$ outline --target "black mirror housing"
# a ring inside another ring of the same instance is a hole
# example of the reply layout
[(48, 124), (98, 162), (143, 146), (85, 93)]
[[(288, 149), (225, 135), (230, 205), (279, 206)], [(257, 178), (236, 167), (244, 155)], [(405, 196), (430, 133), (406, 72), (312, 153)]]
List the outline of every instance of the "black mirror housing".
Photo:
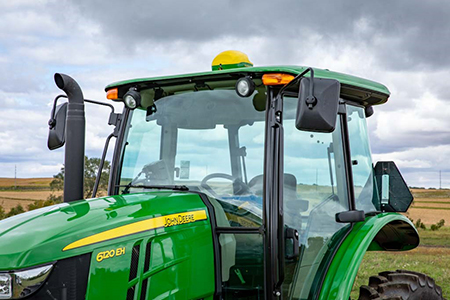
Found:
[(377, 187), (380, 200), (380, 207), (382, 211), (391, 212), (406, 212), (413, 201), (413, 197), (409, 189), (400, 172), (394, 162), (390, 161), (379, 161), (375, 166), (374, 170)]
[(65, 131), (66, 123), (67, 107), (68, 103), (67, 102), (57, 106), (55, 110), (55, 117), (49, 122), (51, 122), (49, 130), (48, 143), (48, 147), (51, 151), (62, 147), (65, 143)]
[(299, 93), (299, 98), (296, 119), (296, 128), (303, 131), (322, 132), (333, 132), (335, 128), (339, 103), (340, 89), (340, 85), (339, 81), (332, 79), (313, 78), (313, 81), (314, 99), (310, 99), (310, 90), (311, 78), (302, 78), (300, 82)]

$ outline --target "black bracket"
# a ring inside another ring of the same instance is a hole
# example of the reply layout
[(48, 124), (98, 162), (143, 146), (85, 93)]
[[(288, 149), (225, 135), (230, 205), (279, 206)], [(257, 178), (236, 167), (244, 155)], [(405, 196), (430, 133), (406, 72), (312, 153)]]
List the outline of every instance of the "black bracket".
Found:
[(336, 217), (336, 222), (341, 223), (350, 223), (363, 222), (365, 219), (365, 215), (364, 211), (360, 210), (351, 210), (349, 211), (344, 211), (336, 214), (335, 219)]
[(293, 228), (287, 227), (285, 233), (286, 240), (291, 239), (293, 242), (293, 248), (292, 253), (286, 254), (286, 258), (289, 259), (293, 259), (299, 256), (299, 234), (297, 230)]
[(54, 100), (52, 109), (51, 114), (49, 122), (48, 120), (49, 129), (53, 129), (56, 125), (56, 121), (55, 117), (57, 101), (61, 98), (66, 98), (67, 100), (67, 97), (68, 96), (60, 94), (62, 95), (58, 95)]

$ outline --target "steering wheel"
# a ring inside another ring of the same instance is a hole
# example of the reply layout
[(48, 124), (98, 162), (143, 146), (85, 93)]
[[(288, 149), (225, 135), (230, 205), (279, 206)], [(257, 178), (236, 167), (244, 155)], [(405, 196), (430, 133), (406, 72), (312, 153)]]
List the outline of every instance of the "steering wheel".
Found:
[(250, 191), (248, 187), (243, 181), (228, 174), (222, 173), (211, 173), (203, 178), (201, 182), (201, 187), (205, 189), (211, 193), (214, 197), (219, 198), (219, 195), (212, 189), (210, 185), (207, 184), (207, 181), (214, 178), (219, 178), (226, 179), (232, 181), (234, 193), (237, 195), (241, 195), (246, 193), (250, 193)]

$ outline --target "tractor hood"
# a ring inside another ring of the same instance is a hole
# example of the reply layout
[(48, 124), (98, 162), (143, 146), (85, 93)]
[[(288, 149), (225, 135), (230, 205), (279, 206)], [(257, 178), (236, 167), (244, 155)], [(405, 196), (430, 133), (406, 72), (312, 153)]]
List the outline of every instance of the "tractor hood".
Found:
[[(156, 191), (154, 192), (140, 193), (117, 196), (111, 196), (59, 204), (28, 212), (0, 221), (0, 271), (25, 268), (91, 252), (98, 246), (103, 246), (121, 239), (127, 239), (134, 238), (134, 234), (158, 230), (161, 226), (162, 217), (174, 216), (174, 223), (169, 224), (169, 226), (182, 224), (197, 221), (208, 222), (207, 210), (199, 195), (186, 192)], [(187, 215), (181, 224), (175, 217)], [(122, 235), (117, 233), (117, 227), (122, 230)], [(88, 240), (92, 238), (98, 237), (97, 240)], [(110, 232), (116, 232), (116, 235), (111, 235)]]

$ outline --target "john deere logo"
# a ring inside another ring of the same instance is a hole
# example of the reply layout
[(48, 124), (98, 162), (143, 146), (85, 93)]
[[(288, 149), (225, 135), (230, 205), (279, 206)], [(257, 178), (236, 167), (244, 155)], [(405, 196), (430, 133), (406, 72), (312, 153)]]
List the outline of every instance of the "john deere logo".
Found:
[(174, 217), (170, 216), (171, 217), (165, 217), (164, 227), (168, 227), (178, 225), (195, 222), (196, 221), (195, 218), (194, 214), (187, 214), (181, 215), (182, 214), (179, 215)]

